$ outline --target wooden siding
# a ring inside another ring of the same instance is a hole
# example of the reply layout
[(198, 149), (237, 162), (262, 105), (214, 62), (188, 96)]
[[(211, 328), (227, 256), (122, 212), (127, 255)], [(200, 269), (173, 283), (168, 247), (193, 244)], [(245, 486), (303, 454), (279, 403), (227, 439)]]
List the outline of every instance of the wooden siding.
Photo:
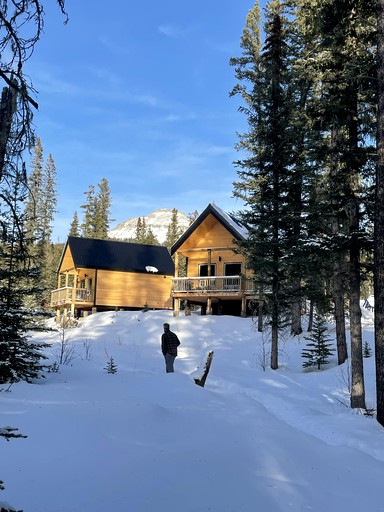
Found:
[[(211, 264), (216, 266), (216, 276), (225, 276), (225, 264), (230, 263), (240, 263), (242, 266), (242, 273), (246, 274), (245, 264), (242, 256), (234, 253), (232, 249), (220, 250), (211, 249)], [(204, 264), (208, 264), (208, 250), (203, 251), (190, 252), (188, 258), (187, 277), (199, 276), (199, 265)]]
[(210, 213), (205, 220), (201, 223), (191, 235), (182, 245), (178, 250), (178, 254), (183, 254), (183, 252), (189, 249), (202, 248), (227, 247), (235, 247), (231, 233)]
[(172, 309), (171, 288), (172, 287), (171, 276), (167, 276), (152, 274), (140, 274), (115, 271), (108, 271), (98, 270), (96, 280), (96, 306), (117, 307), (135, 307), (140, 308), (147, 304), (149, 308), (164, 309)]
[(66, 249), (65, 253), (63, 257), (59, 271), (64, 272), (74, 268), (74, 262), (69, 246), (67, 246)]

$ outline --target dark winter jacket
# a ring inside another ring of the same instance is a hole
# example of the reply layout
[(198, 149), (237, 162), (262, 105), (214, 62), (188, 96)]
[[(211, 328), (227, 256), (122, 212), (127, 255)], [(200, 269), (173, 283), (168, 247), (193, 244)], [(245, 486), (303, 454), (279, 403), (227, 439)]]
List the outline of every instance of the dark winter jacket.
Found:
[(177, 355), (177, 348), (180, 344), (180, 342), (176, 334), (169, 330), (166, 330), (162, 335), (161, 341), (161, 345), (163, 356), (167, 353), (176, 357)]

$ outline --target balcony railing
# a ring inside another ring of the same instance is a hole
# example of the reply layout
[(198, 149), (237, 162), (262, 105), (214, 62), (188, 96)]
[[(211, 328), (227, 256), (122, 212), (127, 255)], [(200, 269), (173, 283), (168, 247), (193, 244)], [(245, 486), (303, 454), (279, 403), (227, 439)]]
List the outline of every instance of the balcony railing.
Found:
[(255, 294), (254, 281), (251, 279), (240, 276), (211, 276), (209, 277), (194, 277), (172, 278), (172, 292), (175, 294), (192, 294), (194, 295), (210, 293), (217, 294), (237, 294), (241, 292), (247, 294)]
[(91, 302), (93, 301), (93, 291), (83, 288), (64, 287), (59, 289), (52, 291), (51, 296), (51, 306), (56, 306), (62, 304), (71, 304)]

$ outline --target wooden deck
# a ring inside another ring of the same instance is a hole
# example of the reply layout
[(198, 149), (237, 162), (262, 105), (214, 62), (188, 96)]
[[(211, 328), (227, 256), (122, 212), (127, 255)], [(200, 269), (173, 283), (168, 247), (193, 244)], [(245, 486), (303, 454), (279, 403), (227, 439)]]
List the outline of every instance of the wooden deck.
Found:
[(93, 304), (93, 291), (83, 288), (62, 287), (51, 292), (51, 306), (56, 307), (61, 305), (64, 306), (69, 306), (74, 304), (91, 305)]
[(247, 279), (240, 276), (213, 276), (209, 277), (194, 277), (172, 278), (172, 294), (174, 297), (185, 298), (204, 295), (211, 295), (217, 297), (237, 297), (245, 295), (254, 296), (255, 294), (254, 283), (252, 279)]

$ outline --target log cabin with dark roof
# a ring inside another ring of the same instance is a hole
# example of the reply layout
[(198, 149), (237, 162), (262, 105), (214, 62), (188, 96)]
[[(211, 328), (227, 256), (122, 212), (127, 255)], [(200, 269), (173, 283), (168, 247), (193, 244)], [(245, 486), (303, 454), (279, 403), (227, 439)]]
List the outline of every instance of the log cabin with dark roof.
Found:
[(174, 274), (174, 263), (166, 247), (78, 237), (68, 237), (58, 267), (58, 288), (51, 293), (51, 306), (55, 309), (57, 317), (72, 318), (84, 316), (91, 312), (121, 309), (133, 310), (146, 308), (153, 309), (172, 309), (173, 305), (171, 294), (171, 280)]
[[(182, 305), (186, 305), (185, 310), (188, 315), (193, 305), (201, 308), (202, 314), (226, 314), (246, 316), (251, 313), (250, 304), (258, 300), (258, 295), (255, 291), (252, 271), (247, 266), (245, 257), (239, 253), (239, 242), (246, 239), (249, 231), (233, 216), (225, 212), (214, 204), (209, 204), (173, 246), (171, 252), (175, 259), (175, 276), (172, 282), (172, 294), (174, 301), (174, 315), (178, 315)], [(181, 276), (181, 264), (182, 258), (186, 263), (186, 275)]]

